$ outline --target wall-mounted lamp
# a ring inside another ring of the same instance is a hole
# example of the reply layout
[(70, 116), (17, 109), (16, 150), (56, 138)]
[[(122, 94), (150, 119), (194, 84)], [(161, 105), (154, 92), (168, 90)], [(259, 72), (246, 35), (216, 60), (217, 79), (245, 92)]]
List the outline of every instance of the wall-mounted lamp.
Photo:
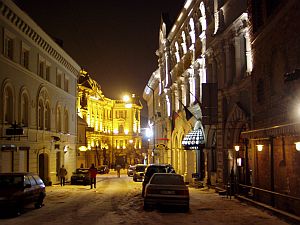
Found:
[(87, 151), (87, 147), (85, 146), (80, 146), (79, 149), (81, 151)]
[(263, 149), (263, 145), (261, 144), (257, 144), (259, 145), (255, 145), (257, 146), (257, 150), (260, 151), (264, 150)]
[(69, 146), (67, 145), (65, 146), (64, 147), (64, 153), (67, 153), (69, 148)]
[(239, 145), (235, 145), (234, 147), (235, 151), (239, 151), (240, 147)]
[(300, 142), (296, 142), (294, 143), (296, 146), (296, 150), (299, 151), (300, 151)]

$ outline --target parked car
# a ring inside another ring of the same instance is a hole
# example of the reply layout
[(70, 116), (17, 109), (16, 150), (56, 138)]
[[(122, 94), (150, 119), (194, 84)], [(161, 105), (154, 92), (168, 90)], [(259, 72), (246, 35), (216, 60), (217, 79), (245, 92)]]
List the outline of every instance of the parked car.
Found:
[(132, 177), (135, 169), (135, 165), (130, 165), (127, 170), (127, 175), (130, 177)]
[(160, 205), (169, 206), (182, 207), (185, 211), (189, 211), (189, 188), (185, 185), (184, 181), (183, 176), (173, 173), (155, 173), (152, 177), (148, 183), (145, 188), (144, 205), (144, 209), (147, 210), (153, 206)]
[(109, 165), (103, 165), (98, 168), (98, 173), (101, 174), (108, 174), (110, 170), (108, 166)]
[(43, 204), (43, 201), (46, 195), (45, 189), (45, 185), (41, 178), (36, 174), (24, 172), (24, 173), (19, 172), (17, 173), (0, 173), (0, 207), (1, 211), (4, 210), (13, 210), (16, 215), (20, 215), (24, 206), (33, 203), (36, 208), (41, 208)]
[(137, 182), (138, 181), (143, 181), (145, 170), (147, 166), (143, 164), (137, 164), (135, 167), (135, 169), (133, 173), (133, 181)]
[(86, 185), (90, 184), (89, 169), (87, 168), (79, 168), (74, 172), (73, 173), (71, 177), (71, 185), (77, 184), (81, 184)]
[(142, 197), (144, 197), (145, 187), (146, 185), (149, 181), (154, 173), (175, 173), (175, 171), (172, 165), (168, 164), (151, 164), (149, 165), (148, 165), (145, 171), (144, 177), (142, 185)]

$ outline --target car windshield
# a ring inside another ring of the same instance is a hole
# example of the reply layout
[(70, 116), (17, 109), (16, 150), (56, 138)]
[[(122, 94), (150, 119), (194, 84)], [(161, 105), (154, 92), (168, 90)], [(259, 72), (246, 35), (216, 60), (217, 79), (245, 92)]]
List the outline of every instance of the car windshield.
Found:
[(23, 185), (23, 176), (19, 175), (21, 176), (17, 176), (3, 175), (5, 176), (0, 176), (0, 189), (3, 189), (9, 187), (22, 187)]
[(76, 169), (76, 173), (84, 173), (84, 174), (89, 172), (88, 169)]
[(135, 171), (140, 172), (144, 172), (146, 167), (147, 166), (137, 166), (135, 169)]
[(150, 182), (151, 184), (155, 184), (172, 185), (184, 185), (184, 181), (182, 176), (178, 175), (162, 174), (154, 174)]

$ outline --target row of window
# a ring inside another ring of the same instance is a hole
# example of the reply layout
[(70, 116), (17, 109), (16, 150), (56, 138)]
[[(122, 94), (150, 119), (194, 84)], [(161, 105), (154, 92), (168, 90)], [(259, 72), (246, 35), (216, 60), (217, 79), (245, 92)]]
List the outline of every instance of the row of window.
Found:
[[(17, 104), (21, 107), (18, 109), (15, 109), (14, 104), (15, 100), (13, 92), (13, 88), (11, 85), (7, 85), (4, 87), (3, 106), (4, 123), (11, 124), (15, 122), (15, 121), (19, 121), (23, 126), (28, 127), (30, 126), (31, 115), (34, 115), (34, 111), (29, 103), (30, 103), (29, 95), (26, 89), (24, 89), (20, 96), (20, 104)], [(43, 89), (40, 93), (38, 97), (37, 110), (36, 118), (37, 124), (37, 130), (51, 130), (51, 120), (52, 118), (49, 98), (46, 89)], [(62, 132), (69, 133), (69, 114), (67, 109), (63, 110), (59, 104), (56, 108), (56, 114), (52, 117), (56, 119), (55, 120), (55, 130), (58, 132)], [(20, 114), (20, 118), (15, 118), (15, 112), (19, 110)]]
[[(56, 86), (62, 89), (67, 92), (69, 92), (69, 79), (63, 72), (58, 69), (57, 68), (56, 73), (55, 82), (51, 77), (53, 68), (51, 67), (51, 63), (44, 59), (42, 56), (38, 55), (37, 75), (46, 80), (49, 82), (52, 82), (56, 84)], [(11, 60), (16, 60), (15, 54), (17, 53), (16, 42), (15, 44), (16, 40), (15, 35), (12, 34), (6, 30), (5, 29), (4, 42), (4, 56)], [(20, 64), (25, 68), (29, 70), (31, 67), (31, 65), (29, 65), (35, 61), (31, 59), (31, 54), (30, 47), (25, 44), (26, 43), (21, 42), (20, 53)]]

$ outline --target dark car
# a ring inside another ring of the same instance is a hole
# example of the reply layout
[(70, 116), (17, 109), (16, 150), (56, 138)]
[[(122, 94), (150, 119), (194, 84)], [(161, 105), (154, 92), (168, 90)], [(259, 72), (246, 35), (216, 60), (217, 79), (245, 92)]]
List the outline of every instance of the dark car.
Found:
[(146, 186), (153, 175), (155, 173), (175, 173), (175, 171), (172, 165), (168, 164), (152, 164), (148, 165), (145, 171), (144, 179), (142, 185), (142, 197), (144, 197), (145, 190), (145, 186)]
[(133, 175), (133, 181), (137, 182), (138, 181), (143, 181), (145, 170), (147, 166), (148, 165), (141, 164), (137, 164), (135, 167), (135, 169)]
[(43, 201), (46, 195), (45, 189), (45, 185), (40, 177), (36, 174), (24, 172), (20, 172), (16, 173), (0, 173), (0, 207), (1, 211), (5, 209), (8, 210), (12, 210), (17, 214), (15, 215), (20, 215), (24, 206), (33, 203), (36, 208), (41, 208), (43, 204)]
[(97, 169), (99, 174), (108, 174), (110, 170), (108, 166), (109, 165), (103, 165), (101, 166)]
[(150, 180), (145, 189), (144, 204), (144, 209), (146, 210), (152, 207), (152, 206), (161, 205), (176, 207), (181, 207), (185, 211), (189, 211), (189, 200), (190, 200), (188, 187), (185, 185), (183, 177), (182, 175), (171, 173), (155, 173)]
[(73, 173), (71, 177), (71, 185), (76, 184), (81, 184), (86, 185), (90, 184), (90, 182), (89, 169), (87, 168), (79, 168), (74, 172)]
[(135, 169), (135, 165), (130, 165), (127, 170), (127, 175), (130, 177), (132, 177)]

